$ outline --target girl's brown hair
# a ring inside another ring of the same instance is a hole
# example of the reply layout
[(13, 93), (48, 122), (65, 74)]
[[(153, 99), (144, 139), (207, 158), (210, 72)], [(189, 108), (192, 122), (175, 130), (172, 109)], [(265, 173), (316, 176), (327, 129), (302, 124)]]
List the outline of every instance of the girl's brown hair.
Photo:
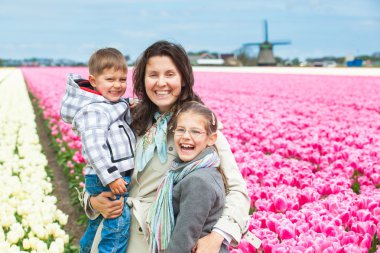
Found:
[[(138, 135), (144, 134), (148, 129), (152, 121), (154, 113), (158, 111), (158, 107), (150, 100), (145, 89), (145, 76), (146, 66), (150, 58), (156, 56), (165, 56), (170, 57), (173, 62), (180, 73), (182, 82), (181, 87), (181, 92), (175, 104), (172, 109), (174, 115), (176, 115), (179, 106), (188, 101), (197, 101), (202, 103), (201, 99), (193, 90), (194, 82), (194, 78), (191, 64), (187, 55), (186, 52), (181, 45), (162, 40), (156, 42), (147, 48), (137, 60), (133, 73), (133, 92), (141, 102), (134, 108), (132, 110), (133, 119), (132, 126)], [(172, 121), (168, 124), (171, 125)]]
[[(207, 135), (210, 135), (216, 132), (218, 128), (218, 124), (217, 119), (215, 114), (211, 109), (204, 105), (198, 102), (194, 101), (190, 101), (182, 104), (183, 105), (179, 108), (173, 123), (173, 129), (175, 129), (177, 125), (177, 121), (180, 115), (184, 113), (194, 113), (194, 114), (202, 116), (205, 120), (205, 126), (207, 133)], [(217, 169), (221, 175), (222, 177), (226, 193), (227, 193), (228, 185), (226, 176), (223, 170), (219, 167), (218, 166)], [(217, 150), (216, 146), (214, 144), (214, 148)]]

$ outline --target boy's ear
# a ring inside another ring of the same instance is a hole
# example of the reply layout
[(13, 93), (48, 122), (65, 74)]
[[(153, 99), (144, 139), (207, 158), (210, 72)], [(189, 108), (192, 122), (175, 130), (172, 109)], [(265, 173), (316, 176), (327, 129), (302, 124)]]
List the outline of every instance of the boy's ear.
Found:
[(208, 141), (207, 145), (210, 146), (214, 145), (217, 139), (217, 133), (215, 132), (211, 134), (208, 138), (209, 138)]
[(95, 88), (96, 86), (96, 80), (94, 76), (93, 75), (89, 75), (89, 78), (88, 78), (91, 85), (91, 86)]

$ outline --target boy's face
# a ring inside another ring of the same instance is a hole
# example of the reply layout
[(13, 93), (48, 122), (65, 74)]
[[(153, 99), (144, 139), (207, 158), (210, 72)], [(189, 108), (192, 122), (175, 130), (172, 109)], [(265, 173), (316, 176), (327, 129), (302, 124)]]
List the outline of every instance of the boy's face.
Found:
[(92, 86), (104, 97), (108, 100), (114, 102), (118, 101), (125, 93), (127, 84), (126, 83), (127, 75), (127, 71), (119, 70), (116, 71), (112, 68), (103, 70), (101, 74), (95, 76), (90, 74), (89, 79)]

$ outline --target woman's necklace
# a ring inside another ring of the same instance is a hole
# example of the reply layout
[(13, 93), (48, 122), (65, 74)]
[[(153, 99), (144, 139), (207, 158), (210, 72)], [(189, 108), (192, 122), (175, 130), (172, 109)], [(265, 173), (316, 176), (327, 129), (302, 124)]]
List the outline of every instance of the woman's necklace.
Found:
[(142, 145), (143, 145), (143, 150), (147, 150), (146, 149), (153, 141), (154, 136), (157, 128), (157, 122), (155, 122), (147, 131), (144, 137)]
[(159, 124), (163, 117), (164, 117), (168, 114), (172, 112), (172, 110), (170, 110), (162, 114), (157, 118), (156, 122), (152, 124), (152, 125), (147, 131), (143, 139), (143, 143), (142, 144), (143, 146), (143, 150), (147, 150), (145, 149), (151, 144), (152, 144), (156, 133), (157, 127), (158, 123)]

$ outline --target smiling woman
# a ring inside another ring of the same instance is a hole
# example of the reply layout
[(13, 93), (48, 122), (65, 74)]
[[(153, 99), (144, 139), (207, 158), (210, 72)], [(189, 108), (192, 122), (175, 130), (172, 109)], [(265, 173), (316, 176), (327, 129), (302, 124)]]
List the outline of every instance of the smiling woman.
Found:
[(156, 105), (161, 113), (168, 111), (177, 99), (181, 92), (181, 75), (177, 68), (170, 57), (166, 56), (154, 56), (149, 59), (147, 63), (145, 77), (145, 87), (147, 95), (152, 102)]

